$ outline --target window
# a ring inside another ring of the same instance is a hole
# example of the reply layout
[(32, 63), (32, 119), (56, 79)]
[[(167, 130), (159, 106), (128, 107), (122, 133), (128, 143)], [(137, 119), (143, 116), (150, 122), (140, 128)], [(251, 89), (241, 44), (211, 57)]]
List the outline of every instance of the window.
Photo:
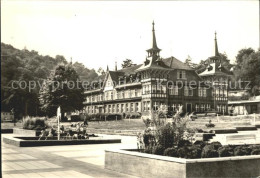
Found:
[(122, 98), (126, 98), (125, 97), (124, 91), (121, 91)]
[(177, 111), (177, 104), (173, 104), (173, 111)]
[(185, 86), (184, 89), (184, 96), (189, 96), (189, 90), (187, 86)]
[(130, 110), (130, 112), (134, 112), (134, 105), (135, 104), (131, 103)]
[(146, 102), (143, 102), (143, 110), (146, 111)]
[(111, 105), (108, 106), (109, 110), (108, 108), (108, 113), (111, 113)]
[(191, 88), (189, 88), (189, 96), (193, 96), (193, 89)]
[(135, 103), (135, 111), (138, 112), (139, 110), (139, 103)]
[(113, 100), (113, 91), (111, 91), (111, 100)]
[(198, 113), (199, 109), (199, 104), (196, 104), (195, 107), (195, 109)]
[(156, 85), (152, 85), (152, 93), (156, 93)]
[(138, 95), (138, 90), (136, 89), (134, 90), (135, 94), (135, 97), (139, 96)]
[(126, 105), (126, 112), (129, 112), (128, 103), (124, 104)]
[(164, 85), (162, 85), (162, 93), (165, 94), (166, 94), (166, 86)]
[(207, 95), (206, 91), (208, 90), (204, 87), (199, 87), (198, 90), (199, 93), (197, 94), (201, 97), (206, 97)]
[(205, 105), (203, 104), (201, 104), (201, 111), (204, 111), (205, 109)]
[(117, 104), (117, 113), (119, 113), (119, 106), (121, 105)]
[(209, 111), (211, 107), (210, 104), (209, 105), (208, 103), (206, 107), (208, 111)]
[(129, 96), (131, 99), (132, 95), (132, 90), (129, 90)]
[(171, 88), (169, 90), (169, 94), (172, 95), (178, 95), (178, 86), (171, 86)]
[(105, 93), (106, 100), (108, 100), (108, 92)]
[(186, 79), (186, 71), (177, 71), (177, 79)]
[(185, 86), (184, 89), (184, 96), (193, 96), (193, 89), (188, 87), (189, 86)]
[(147, 110), (150, 111), (150, 101), (148, 101), (147, 104)]
[(159, 102), (154, 102), (153, 109), (153, 110), (157, 111), (159, 107)]
[(124, 104), (121, 104), (121, 113), (125, 112), (124, 111)]
[(117, 99), (120, 99), (120, 93), (121, 92), (117, 91)]
[(113, 103), (112, 108), (112, 113), (115, 113), (115, 105)]

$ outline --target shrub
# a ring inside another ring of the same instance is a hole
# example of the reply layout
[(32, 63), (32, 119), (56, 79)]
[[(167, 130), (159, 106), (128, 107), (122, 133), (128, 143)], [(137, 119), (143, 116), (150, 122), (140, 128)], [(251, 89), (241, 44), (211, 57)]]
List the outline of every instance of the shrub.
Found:
[(178, 143), (178, 148), (186, 146), (190, 146), (192, 143), (188, 140), (180, 140)]
[(147, 153), (151, 154), (153, 149), (153, 147), (152, 146), (148, 146), (144, 149), (144, 153)]
[(155, 142), (155, 138), (154, 135), (149, 132), (145, 132), (143, 135), (143, 140), (145, 147), (153, 146)]
[(203, 149), (201, 155), (202, 158), (210, 158), (219, 157), (219, 155), (216, 149), (214, 149), (214, 145), (206, 145)]
[(201, 146), (200, 147), (202, 150), (206, 144), (204, 141), (195, 141), (194, 144), (195, 145)]
[(162, 155), (174, 157), (178, 157), (178, 149), (173, 147), (171, 148), (169, 148), (165, 149), (164, 154)]
[(197, 158), (201, 158), (202, 148), (201, 149), (200, 145), (193, 145), (189, 147), (189, 153), (187, 158), (193, 159)]
[(230, 146), (222, 146), (224, 147), (220, 147), (218, 150), (218, 151), (220, 157), (225, 157), (234, 156), (234, 151), (232, 147)]
[(255, 145), (253, 146), (251, 146), (252, 152), (251, 150), (251, 155), (260, 155), (260, 147), (258, 144), (257, 146)]
[(161, 145), (157, 145), (153, 147), (152, 152), (154, 154), (159, 155), (163, 155), (165, 150), (165, 148)]
[(253, 150), (249, 147), (245, 145), (241, 146), (237, 146), (234, 150), (234, 154), (235, 156), (239, 156), (250, 155), (252, 151)]
[(23, 121), (23, 129), (34, 130), (43, 130), (47, 128), (48, 126), (47, 121), (46, 123), (45, 118), (37, 118), (39, 117), (35, 118), (36, 117), (32, 118), (28, 117)]
[(173, 146), (174, 142), (174, 131), (170, 124), (167, 124), (159, 128), (157, 136), (158, 138), (158, 143), (164, 147), (164, 148), (168, 148)]
[(189, 150), (187, 146), (186, 146), (179, 148), (177, 154), (178, 152), (178, 157), (185, 158), (187, 158), (189, 153)]
[(251, 153), (251, 155), (260, 155), (260, 148), (255, 148), (257, 149), (253, 149)]
[(218, 150), (221, 146), (222, 148), (222, 144), (219, 142), (213, 142), (209, 145), (212, 145), (215, 150)]

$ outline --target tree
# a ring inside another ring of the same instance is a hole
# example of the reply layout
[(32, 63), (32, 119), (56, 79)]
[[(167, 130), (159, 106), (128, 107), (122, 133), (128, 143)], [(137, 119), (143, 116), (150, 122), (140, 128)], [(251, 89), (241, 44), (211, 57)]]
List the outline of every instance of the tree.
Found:
[(62, 115), (63, 116), (65, 112), (72, 112), (76, 110), (80, 110), (83, 108), (84, 96), (84, 89), (77, 73), (74, 68), (70, 65), (62, 66), (64, 65), (59, 65), (51, 75), (49, 79), (45, 81), (40, 93), (39, 99), (40, 99), (41, 108), (48, 116), (52, 116), (56, 115), (56, 111), (59, 106), (61, 107), (61, 111)]
[(121, 63), (122, 68), (125, 68), (130, 67), (134, 64), (133, 63), (131, 59), (128, 59), (124, 60), (122, 64)]
[(76, 62), (73, 64), (73, 68), (75, 69), (79, 76), (81, 81), (86, 81), (90, 82), (96, 79), (97, 79), (98, 75), (94, 69), (91, 69), (91, 70), (85, 67), (82, 63)]
[(238, 53), (236, 57), (236, 68), (239, 69), (242, 67), (244, 59), (245, 60), (247, 60), (248, 56), (256, 52), (251, 48), (244, 48), (246, 49), (241, 49)]
[(104, 69), (100, 67), (97, 72), (99, 75), (104, 75), (105, 73)]
[(252, 48), (247, 48), (249, 49), (243, 49), (239, 51), (237, 56), (236, 57), (236, 62), (237, 64), (234, 69), (234, 73), (237, 80), (240, 79), (243, 81), (247, 81), (249, 82), (249, 86), (251, 89), (249, 90), (251, 94), (255, 95), (259, 95), (260, 81), (260, 49), (257, 49), (259, 50), (255, 52)]

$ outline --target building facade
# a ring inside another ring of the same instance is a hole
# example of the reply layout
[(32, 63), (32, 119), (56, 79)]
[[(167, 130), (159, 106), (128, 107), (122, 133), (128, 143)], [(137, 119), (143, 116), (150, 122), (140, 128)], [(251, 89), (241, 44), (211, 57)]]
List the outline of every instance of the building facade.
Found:
[(229, 82), (233, 73), (223, 66), (221, 60), (222, 58), (220, 54), (219, 54), (217, 41), (216, 32), (215, 34), (215, 55), (209, 58), (208, 61), (208, 65), (206, 69), (201, 73), (199, 75), (205, 82), (209, 83), (212, 88), (212, 92), (213, 106), (214, 110), (220, 113), (228, 113), (228, 94)]
[[(204, 81), (201, 76), (198, 75), (194, 69), (173, 57), (166, 58), (164, 59), (160, 57), (160, 50), (157, 45), (154, 27), (154, 23), (153, 22), (152, 31), (152, 36), (153, 40), (151, 48), (147, 50), (147, 56), (142, 64), (136, 65), (118, 70), (112, 71), (108, 69), (102, 82), (92, 84), (85, 92), (86, 97), (85, 106), (85, 112), (89, 114), (105, 113), (110, 114), (119, 114), (140, 113), (144, 116), (150, 115), (151, 111), (161, 108), (170, 113), (174, 113), (182, 105), (184, 112), (204, 112), (215, 108), (214, 94), (211, 86)], [(223, 100), (223, 104), (227, 104), (227, 100)], [(221, 94), (219, 97), (224, 98)]]

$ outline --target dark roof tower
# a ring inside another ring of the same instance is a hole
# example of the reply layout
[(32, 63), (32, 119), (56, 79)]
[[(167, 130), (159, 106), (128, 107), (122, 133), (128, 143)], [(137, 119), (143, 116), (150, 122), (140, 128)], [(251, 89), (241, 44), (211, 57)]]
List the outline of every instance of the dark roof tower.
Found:
[(159, 56), (159, 51), (160, 53), (161, 49), (159, 49), (157, 45), (155, 32), (154, 25), (155, 24), (153, 20), (152, 27), (152, 48), (151, 48), (145, 51), (149, 52), (148, 53), (148, 57)]

